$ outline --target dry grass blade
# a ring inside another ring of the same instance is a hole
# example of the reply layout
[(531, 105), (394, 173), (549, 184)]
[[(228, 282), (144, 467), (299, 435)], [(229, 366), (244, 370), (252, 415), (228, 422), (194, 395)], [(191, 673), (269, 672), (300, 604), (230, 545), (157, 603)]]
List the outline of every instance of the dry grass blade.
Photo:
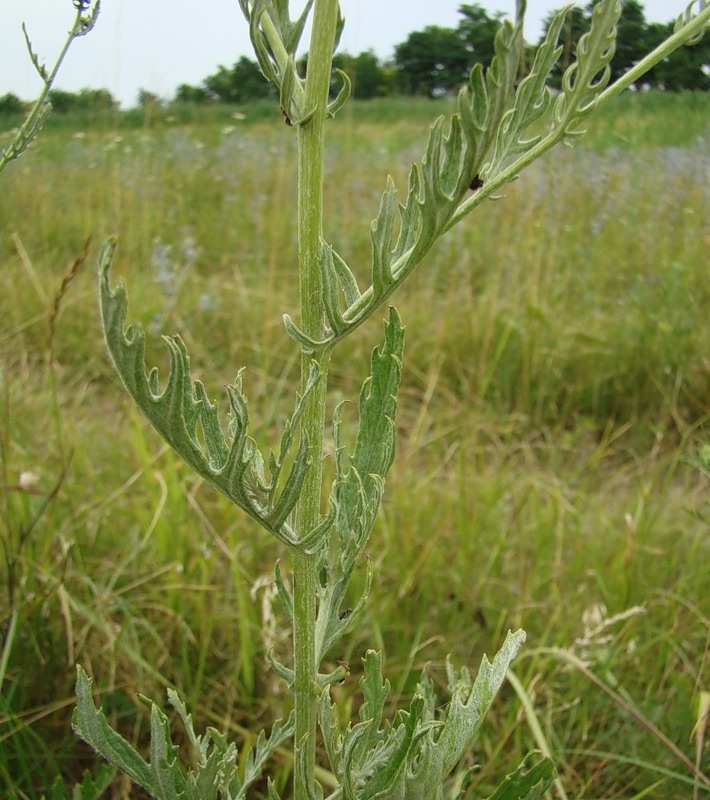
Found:
[(56, 330), (56, 324), (61, 308), (62, 302), (67, 293), (72, 282), (76, 276), (80, 267), (84, 262), (88, 256), (91, 239), (90, 234), (86, 239), (82, 250), (76, 257), (69, 268), (65, 273), (63, 277), (59, 288), (55, 294), (49, 318), (49, 335), (48, 339), (49, 357), (50, 365), (54, 365), (54, 345)]
[(19, 233), (15, 231), (12, 235), (12, 239), (19, 255), (23, 266), (36, 292), (43, 304), (47, 304), (48, 298), (30, 257), (20, 237)]
[[(705, 740), (705, 736), (710, 718), (710, 692), (702, 691), (698, 700), (698, 716), (694, 731), (696, 739), (696, 768), (700, 771)], [(693, 791), (693, 800), (697, 800), (700, 789), (697, 779)]]
[[(594, 673), (582, 660), (568, 650), (560, 648), (539, 648), (534, 651), (535, 654), (548, 654), (566, 661), (572, 666), (583, 674), (593, 683), (605, 692), (639, 724), (648, 731), (685, 766), (698, 781), (710, 788), (710, 778), (702, 772), (698, 766), (691, 761), (670, 738), (634, 706)], [(529, 651), (527, 655), (533, 655)]]

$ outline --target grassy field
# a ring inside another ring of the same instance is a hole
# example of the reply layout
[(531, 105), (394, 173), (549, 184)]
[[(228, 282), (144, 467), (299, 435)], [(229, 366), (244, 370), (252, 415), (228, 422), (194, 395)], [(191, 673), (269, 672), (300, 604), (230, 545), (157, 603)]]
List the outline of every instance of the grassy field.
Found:
[[(443, 681), (445, 653), (472, 667), (516, 625), (528, 630), (528, 643), (470, 758), (467, 797), (482, 798), (544, 738), (552, 751), (567, 798), (686, 798), (709, 795), (691, 769), (709, 770), (697, 705), (710, 686), (710, 507), (708, 503), (710, 406), (710, 96), (627, 95), (596, 119), (586, 140), (538, 163), (504, 193), (449, 234), (396, 300), (408, 329), (397, 455), (370, 550), (377, 574), (367, 619), (336, 658), (350, 663), (353, 675), (336, 692), (344, 717), (356, 700), (361, 655), (372, 645), (384, 648), (394, 702), (413, 690), (423, 666)], [(289, 696), (264, 661), (269, 646), (284, 654), (289, 632), (273, 601), (273, 563), (283, 552), (190, 473), (133, 410), (107, 360), (99, 329), (93, 262), (103, 237), (117, 232), (120, 243), (115, 271), (129, 283), (132, 316), (151, 332), (150, 360), (166, 366), (160, 335), (178, 332), (186, 340), (195, 373), (225, 407), (223, 387), (242, 365), (256, 439), (272, 447), (296, 389), (298, 353), (282, 329), (281, 314), (297, 309), (295, 218), (295, 135), (272, 113), (249, 109), (167, 110), (150, 122), (134, 118), (54, 119), (31, 151), (0, 177), (0, 424), (2, 552), (0, 578), (0, 797), (38, 799), (60, 774), (71, 784), (96, 760), (70, 733), (75, 662), (94, 674), (106, 713), (123, 732), (145, 743), (148, 713), (136, 693), (162, 699), (169, 684), (181, 692), (199, 727), (211, 724), (249, 745), (249, 728), (285, 712)], [(365, 280), (369, 258), (369, 227), (388, 173), (404, 188), (410, 163), (421, 155), (430, 123), (446, 103), (394, 100), (348, 107), (331, 126), (327, 158), (327, 236)], [(335, 353), (331, 403), (356, 396), (382, 325), (378, 317)], [(90, 256), (61, 293), (60, 286), (90, 234)], [(280, 789), (287, 785), (291, 766), (285, 756), (274, 766)], [(117, 780), (107, 797), (140, 797)]]

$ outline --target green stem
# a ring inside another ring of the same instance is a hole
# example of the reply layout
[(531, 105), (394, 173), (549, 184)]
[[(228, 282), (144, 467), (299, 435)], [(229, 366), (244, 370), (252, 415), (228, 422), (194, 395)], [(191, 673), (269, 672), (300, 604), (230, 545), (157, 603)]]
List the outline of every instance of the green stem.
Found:
[(633, 66), (614, 83), (601, 92), (597, 100), (597, 106), (618, 95), (654, 67), (682, 46), (687, 46), (686, 42), (695, 35), (700, 34), (710, 22), (710, 7), (699, 12), (692, 20), (681, 28)]
[[(52, 70), (46, 77), (42, 76), (44, 84), (42, 91), (34, 104), (30, 113), (13, 140), (4, 150), (0, 151), (0, 171), (24, 149), (36, 126), (45, 106), (50, 91), (62, 63), (73, 41), (79, 34), (83, 11), (78, 9), (74, 23)], [(23, 26), (28, 47), (30, 47), (28, 35)]]
[[(316, 108), (313, 118), (305, 125), (299, 126), (298, 192), (299, 277), (302, 329), (310, 336), (321, 340), (324, 334), (324, 314), (319, 263), (322, 233), (324, 128), (332, 59), (332, 52), (338, 13), (337, 0), (316, 0), (305, 90), (306, 109)], [(318, 691), (317, 684), (318, 667), (315, 643), (317, 568), (317, 556), (299, 552), (294, 557), (294, 621), (293, 625), (295, 682), (294, 687), (296, 712), (294, 790), (294, 800), (307, 800), (314, 796), (315, 753)], [(322, 378), (309, 397), (302, 420), (302, 435), (308, 438), (312, 461), (295, 514), (296, 530), (302, 537), (320, 522), (323, 435), (325, 426), (325, 406), (330, 349), (317, 354)], [(303, 352), (301, 362), (302, 388), (306, 383), (312, 357)]]

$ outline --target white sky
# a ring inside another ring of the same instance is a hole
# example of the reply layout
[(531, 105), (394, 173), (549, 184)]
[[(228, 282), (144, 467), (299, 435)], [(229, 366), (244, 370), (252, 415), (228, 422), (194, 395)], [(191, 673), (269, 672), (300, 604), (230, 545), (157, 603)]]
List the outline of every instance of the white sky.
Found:
[[(140, 87), (170, 99), (179, 83), (199, 84), (221, 64), (232, 66), (242, 54), (253, 58), (245, 22), (236, 0), (104, 0), (96, 28), (87, 36), (74, 41), (54, 87), (72, 91), (87, 88), (108, 88), (124, 107), (134, 105)], [(34, 47), (47, 67), (52, 67), (75, 14), (71, 0), (0, 0), (0, 97), (9, 91), (24, 99), (33, 99), (42, 87), (26, 52), (21, 26), (24, 20)], [(394, 45), (404, 41), (409, 33), (431, 24), (456, 27), (461, 16), (456, 12), (464, 0), (340, 0), (346, 22), (340, 50), (356, 53), (372, 48), (380, 58), (392, 57)], [(528, 0), (526, 39), (534, 42), (539, 38), (541, 21), (550, 10), (563, 6), (566, 0)], [(648, 0), (643, 4), (649, 21), (668, 22), (684, 10), (689, 0)], [(492, 15), (496, 10), (513, 15), (516, 0), (478, 0)], [(292, 2), (292, 8), (300, 9), (302, 3)]]

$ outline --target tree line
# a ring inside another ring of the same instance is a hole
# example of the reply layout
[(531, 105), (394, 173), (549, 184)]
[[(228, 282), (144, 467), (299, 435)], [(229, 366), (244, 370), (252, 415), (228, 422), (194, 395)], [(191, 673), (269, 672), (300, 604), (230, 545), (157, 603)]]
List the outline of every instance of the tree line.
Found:
[[(433, 25), (409, 34), (405, 41), (395, 46), (393, 59), (381, 62), (372, 50), (355, 55), (340, 53), (334, 57), (334, 67), (347, 73), (352, 83), (354, 98), (368, 99), (396, 94), (439, 96), (455, 91), (464, 83), (474, 63), (490, 64), (494, 54), (494, 41), (503, 13), (490, 14), (479, 4), (464, 4), (459, 7), (460, 21), (455, 29)], [(239, 103), (271, 96), (272, 88), (264, 80), (256, 63), (243, 56), (230, 68), (222, 66), (198, 86), (180, 85), (174, 99), (183, 102), (201, 102), (216, 101)], [(647, 20), (642, 4), (636, 0), (625, 0), (618, 28), (616, 53), (611, 63), (612, 80), (621, 75), (672, 33), (674, 22), (652, 23)], [(710, 40), (706, 36), (698, 45), (679, 50), (643, 77), (644, 86), (669, 90), (710, 90)], [(579, 39), (591, 26), (593, 1), (584, 6), (572, 8), (568, 14), (562, 35), (563, 53), (557, 73), (558, 84), (564, 71), (572, 60)], [(525, 54), (526, 63), (532, 63), (536, 46), (529, 45)], [(544, 22), (541, 43), (555, 13), (551, 12)], [(334, 76), (333, 88), (336, 92), (339, 82)]]
[[(353, 96), (361, 100), (398, 94), (437, 97), (455, 91), (464, 83), (473, 64), (479, 62), (488, 66), (494, 55), (494, 39), (503, 14), (497, 12), (490, 15), (480, 4), (462, 4), (459, 8), (460, 19), (456, 28), (432, 25), (409, 34), (405, 41), (395, 46), (393, 59), (382, 61), (371, 49), (356, 55), (337, 53), (332, 66), (347, 73), (352, 83)], [(180, 84), (171, 102), (179, 103), (219, 103), (240, 104), (273, 97), (274, 89), (263, 77), (256, 62), (242, 55), (232, 67), (221, 66), (198, 85)], [(636, 0), (625, 0), (618, 28), (617, 47), (611, 64), (612, 80), (619, 76), (672, 33), (674, 23), (651, 23), (646, 18), (642, 4)], [(710, 37), (705, 37), (697, 45), (679, 50), (644, 76), (643, 85), (673, 91), (688, 90), (710, 90)], [(108, 90), (84, 89), (77, 94), (54, 89), (50, 95), (55, 111), (86, 110), (115, 110), (119, 105)], [(558, 84), (567, 65), (572, 62), (579, 38), (590, 29), (593, 1), (573, 8), (568, 13), (562, 36), (563, 54), (557, 69)], [(25, 104), (11, 93), (0, 98), (0, 113), (21, 113)], [(164, 104), (164, 100), (152, 92), (141, 89), (138, 95), (138, 105), (145, 108)], [(532, 63), (536, 45), (528, 45), (524, 58), (527, 64)], [(545, 32), (555, 14), (551, 13), (543, 23)], [(339, 80), (334, 72), (333, 91), (337, 91)], [(308, 57), (303, 57), (300, 67), (304, 68)]]

